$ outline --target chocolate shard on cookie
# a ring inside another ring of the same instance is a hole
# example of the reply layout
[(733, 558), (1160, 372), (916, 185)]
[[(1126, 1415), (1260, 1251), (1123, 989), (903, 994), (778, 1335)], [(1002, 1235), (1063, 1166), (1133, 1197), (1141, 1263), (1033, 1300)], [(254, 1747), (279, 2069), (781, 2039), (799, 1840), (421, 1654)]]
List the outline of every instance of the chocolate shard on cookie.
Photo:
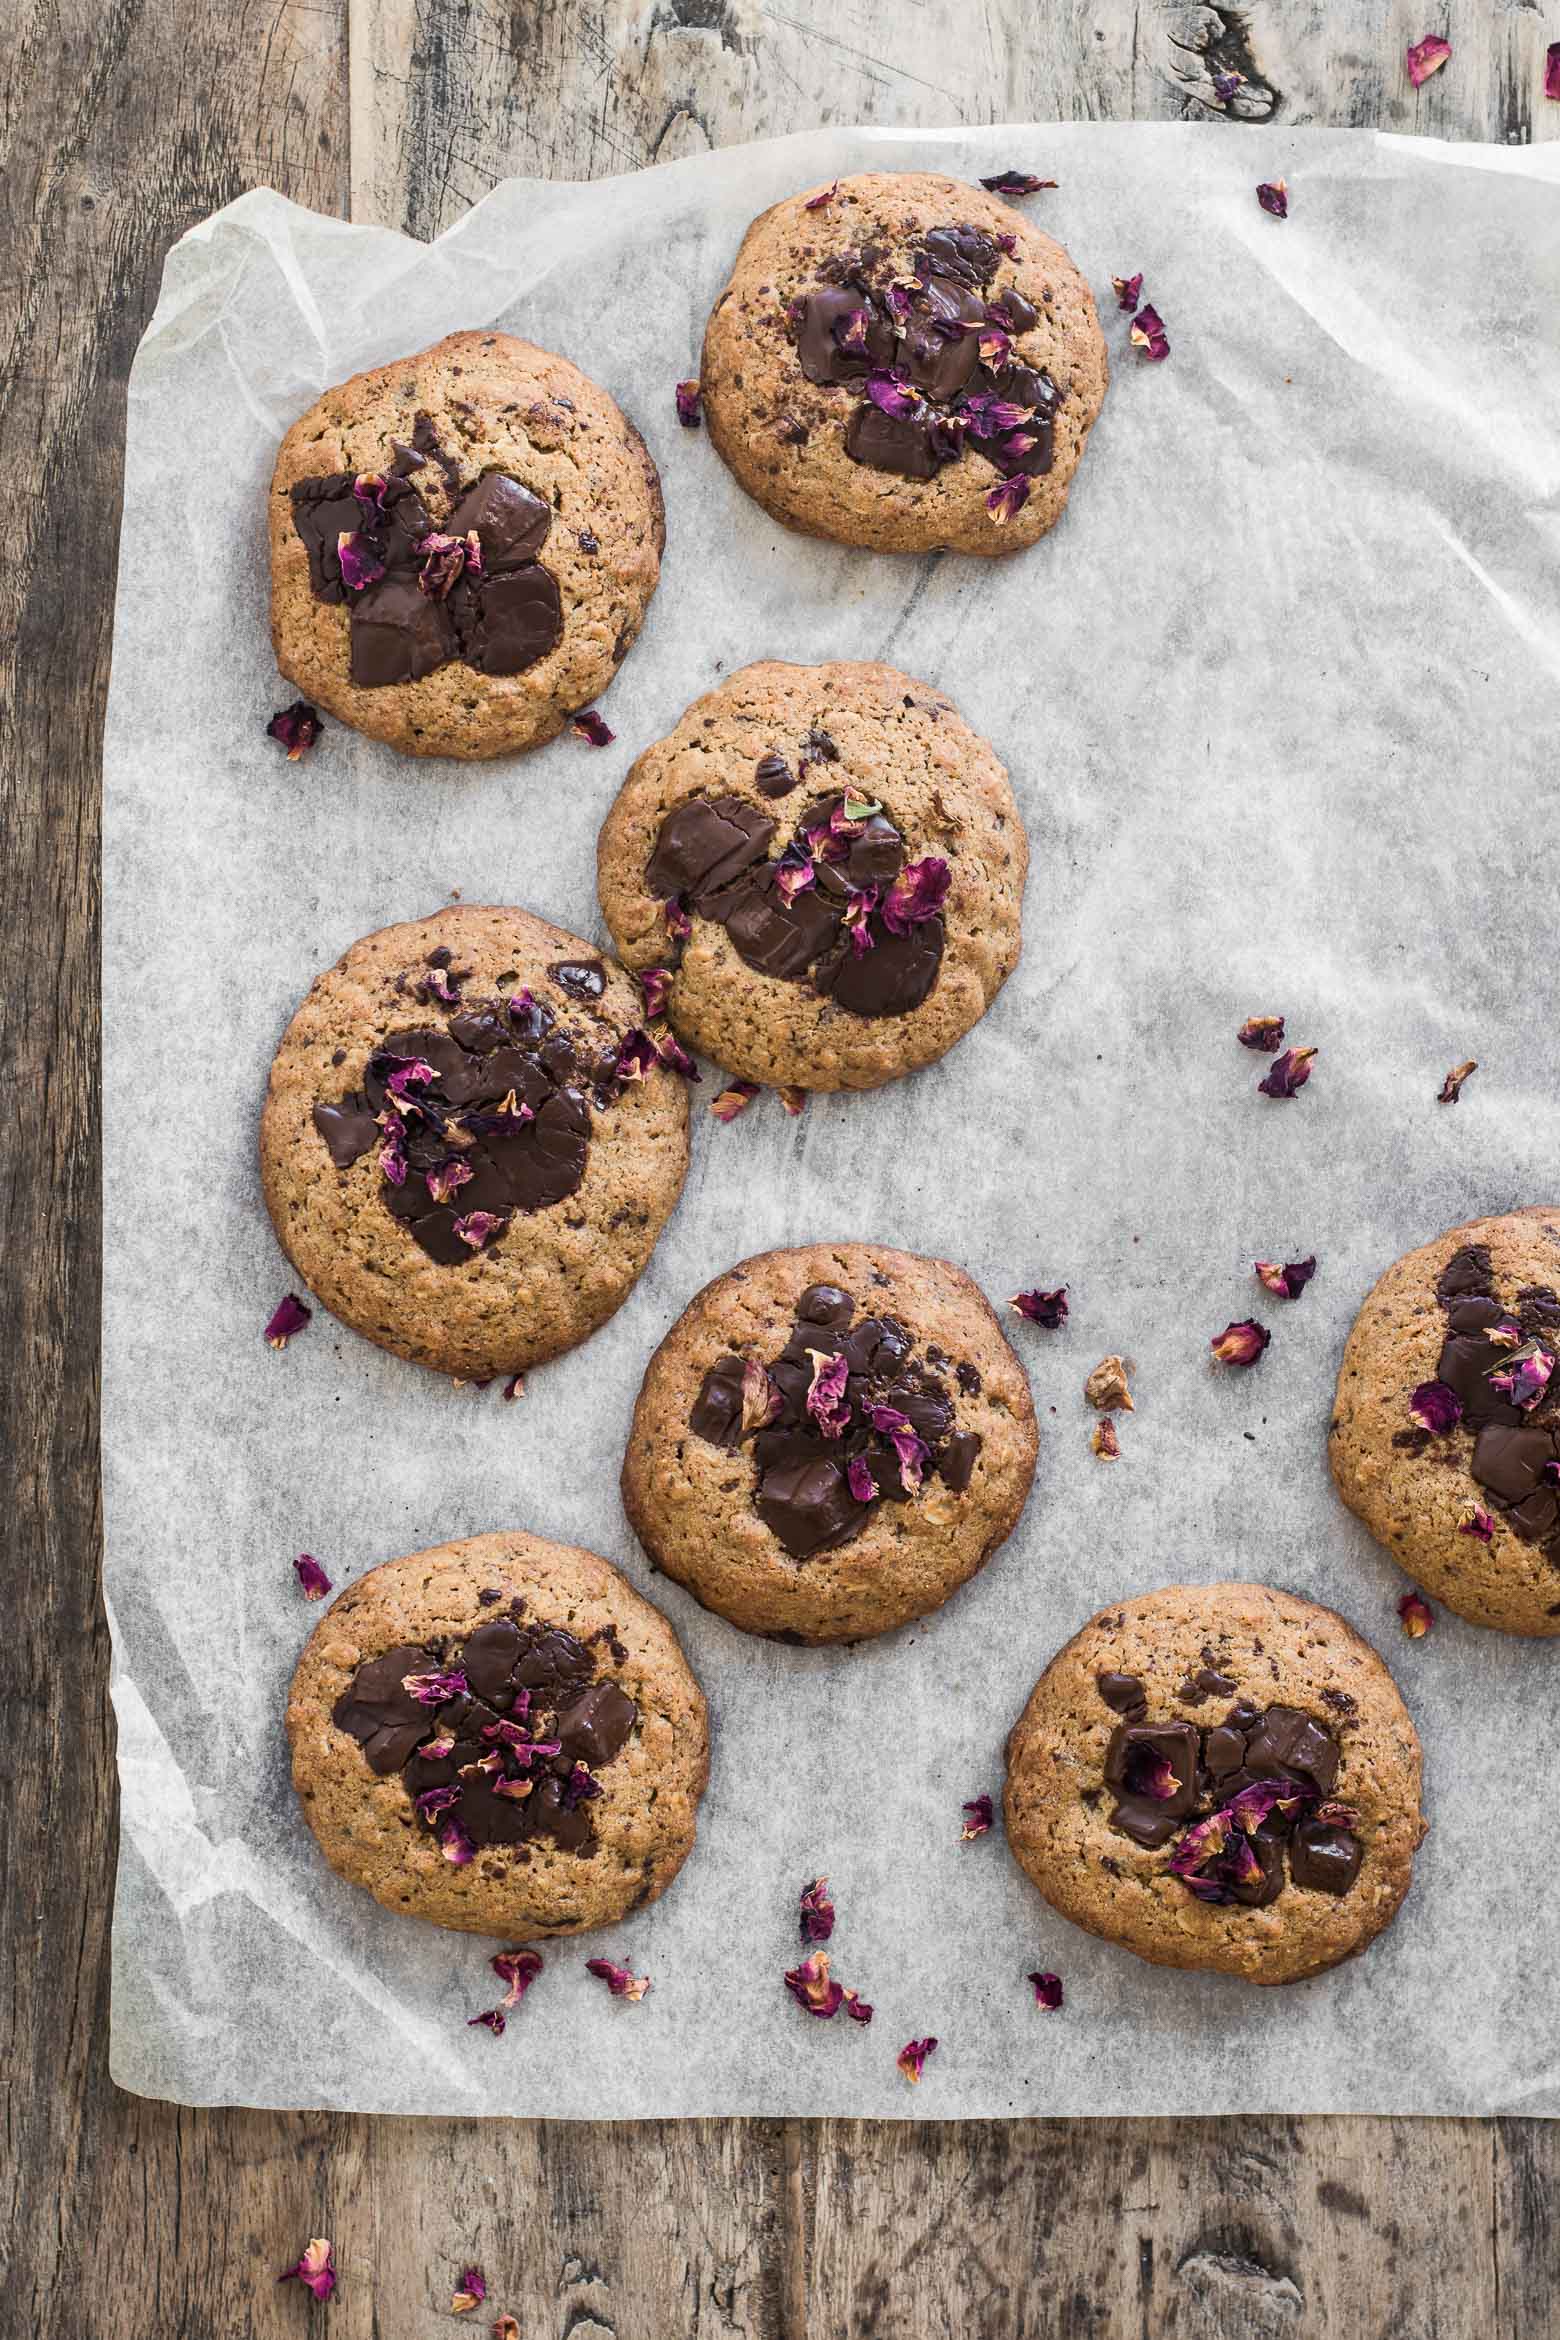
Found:
[(1422, 1837), (1419, 1741), (1393, 1681), (1377, 1654), (1334, 1612), (1268, 1587), (1230, 1583), (1149, 1593), (1102, 1610), (1050, 1661), (1009, 1738), (1004, 1805), (1008, 1846), (1042, 1894), (1066, 1918), (1154, 1963), (1222, 1972), (1267, 1985), (1305, 1979), (1360, 1951), (1391, 1921), (1411, 1883), (1414, 1854)]
[(1009, 1535), (1026, 1499), (1038, 1451), (1034, 1412), (1024, 1374), (984, 1298), (961, 1269), (871, 1244), (843, 1244), (761, 1254), (728, 1271), (698, 1295), (659, 1347), (642, 1384), (621, 1477), (626, 1511), (654, 1563), (743, 1630), (806, 1642), (846, 1641), (887, 1631), (940, 1605)]
[(412, 754), (485, 758), (546, 741), (604, 689), (636, 636), (657, 581), (665, 530), (658, 478), (641, 438), (608, 396), (566, 360), (502, 333), (455, 333), (420, 355), (369, 371), (327, 392), (284, 438), (273, 476), (270, 519), (273, 639), (280, 670), (343, 722)]
[(615, 1922), (663, 1892), (690, 1851), (709, 1762), (705, 1703), (668, 1622), (596, 1555), (514, 1532), (475, 1537), (381, 1565), (340, 1595), (304, 1647), (286, 1711), (295, 1787), (307, 1820), (332, 1868), (393, 1910), (446, 1926), (507, 1937), (563, 1935)]
[(1385, 1272), (1361, 1307), (1342, 1359), (1329, 1435), (1329, 1455), (1338, 1491), (1421, 1588), (1473, 1623), (1534, 1637), (1560, 1635), (1560, 1208), (1532, 1207), (1464, 1225), (1407, 1254)]
[(786, 199), (753, 221), (706, 328), (701, 374), (703, 410), (715, 446), (745, 490), (774, 517), (802, 531), (882, 551), (1005, 554), (1035, 541), (1059, 519), (1109, 378), (1105, 344), (1088, 286), (1062, 247), (988, 192), (942, 175), (868, 173)]
[(260, 1135), (263, 1188), (280, 1243), (311, 1290), (343, 1321), (398, 1354), (466, 1380), (513, 1374), (575, 1345), (615, 1310), (637, 1279), (680, 1192), (687, 1161), (686, 1084), (646, 1040), (639, 987), (580, 940), (519, 910), (462, 905), (363, 939), (316, 981), (288, 1028), (273, 1063)]
[(597, 883), (606, 920), (626, 965), (664, 976), (667, 1015), (682, 1039), (748, 1080), (804, 1089), (869, 1088), (938, 1059), (989, 1007), (1019, 956), (1028, 844), (1004, 769), (943, 694), (887, 666), (840, 664), (805, 669), (767, 661), (740, 671), (688, 710), (674, 731), (637, 759), (600, 834)]

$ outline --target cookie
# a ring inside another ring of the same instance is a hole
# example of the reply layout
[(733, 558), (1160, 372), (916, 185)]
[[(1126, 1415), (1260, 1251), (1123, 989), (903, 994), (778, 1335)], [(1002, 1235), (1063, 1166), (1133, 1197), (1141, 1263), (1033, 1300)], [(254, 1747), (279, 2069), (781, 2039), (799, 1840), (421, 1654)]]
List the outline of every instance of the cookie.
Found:
[(644, 1007), (633, 981), (579, 939), (519, 909), (461, 905), (365, 937), (316, 980), (285, 1033), (272, 1065), (259, 1142), (264, 1195), (281, 1246), (311, 1291), (343, 1322), (402, 1357), (466, 1380), (515, 1373), (576, 1345), (617, 1310), (642, 1271), (683, 1184), (688, 1153), (686, 1087), (639, 1029)]
[(607, 394), (567, 360), (500, 332), (462, 332), (415, 356), (369, 370), (326, 392), (283, 438), (269, 492), (273, 641), (280, 672), (340, 722), (413, 755), (482, 759), (531, 748), (551, 738), (606, 687), (638, 634), (658, 578), (665, 523), (658, 475), (641, 437)]
[(1365, 1301), (1345, 1346), (1328, 1437), (1333, 1478), (1347, 1504), (1420, 1587), (1471, 1622), (1534, 1637), (1560, 1634), (1560, 1267), (1560, 1207), (1534, 1207), (1471, 1222), (1405, 1255), (1386, 1271)]
[(710, 1761), (706, 1704), (670, 1624), (604, 1560), (587, 1551), (512, 1531), (477, 1536), (387, 1562), (341, 1593), (310, 1636), (293, 1678), (286, 1716), (294, 1784), (305, 1817), (333, 1870), (393, 1911), (459, 1930), (523, 1938), (563, 1935), (612, 1924), (663, 1893), (691, 1851)]
[(790, 665), (766, 661), (740, 670), (689, 709), (672, 732), (638, 757), (602, 829), (598, 850), (598, 895), (617, 950), (632, 969), (665, 968), (667, 1013), (682, 1038), (747, 1080), (816, 1089), (869, 1089), (938, 1059), (982, 1017), (1020, 956), (1026, 836), (1003, 766), (941, 691), (879, 664)]
[(1027, 1380), (984, 1297), (960, 1268), (872, 1244), (848, 1243), (773, 1251), (746, 1260), (706, 1286), (671, 1329), (650, 1363), (636, 1405), (622, 1476), (623, 1504), (653, 1563), (742, 1630), (801, 1643), (837, 1642), (879, 1635), (939, 1607), (1004, 1542), (1019, 1518), (1034, 1473), (1038, 1434)]
[(701, 373), (704, 409), (713, 443), (744, 489), (775, 519), (807, 533), (874, 550), (1002, 555), (1033, 543), (1058, 521), (1109, 380), (1106, 348), (1089, 288), (1064, 249), (991, 194), (938, 173), (865, 173), (795, 195), (765, 212), (750, 226), (705, 332)]
[(1339, 1615), (1295, 1595), (1248, 1583), (1166, 1588), (1104, 1608), (1050, 1660), (1008, 1740), (1004, 1810), (1009, 1849), (1044, 1897), (1063, 1917), (1155, 1964), (1220, 1972), (1265, 1985), (1301, 1980), (1361, 1951), (1393, 1918), (1411, 1884), (1413, 1856), (1426, 1830), (1420, 1812), (1421, 1755), (1415, 1729), (1383, 1661)]

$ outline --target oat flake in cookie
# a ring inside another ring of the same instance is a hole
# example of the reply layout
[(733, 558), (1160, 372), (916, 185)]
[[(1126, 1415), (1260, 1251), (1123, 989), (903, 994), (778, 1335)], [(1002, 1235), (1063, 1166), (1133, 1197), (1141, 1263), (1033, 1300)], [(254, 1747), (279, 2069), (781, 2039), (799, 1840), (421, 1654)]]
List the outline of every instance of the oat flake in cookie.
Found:
[(665, 526), (657, 472), (639, 435), (606, 393), (566, 360), (505, 334), (465, 332), (329, 390), (284, 437), (270, 492), (273, 644), (282, 673), (339, 721), (412, 754), (480, 760), (547, 741), (607, 686), (637, 635), (657, 580)]
[(602, 829), (598, 850), (598, 888), (606, 921), (625, 965), (668, 970), (667, 1015), (682, 1038), (744, 1079), (814, 1089), (869, 1089), (938, 1059), (982, 1017), (1018, 960), (1028, 846), (1004, 767), (942, 692), (884, 665), (835, 663), (811, 668), (766, 661), (741, 670), (688, 709), (672, 733), (638, 757)]
[(479, 1536), (382, 1564), (341, 1594), (309, 1638), (293, 1680), (286, 1718), (296, 1793), (330, 1866), (390, 1909), (453, 1928), (528, 1939), (608, 1925), (659, 1896), (690, 1852), (709, 1764), (706, 1704), (669, 1624), (596, 1555), (514, 1531)]
[(1560, 1208), (1536, 1207), (1472, 1222), (1404, 1256), (1385, 1272), (1362, 1306), (1344, 1352), (1328, 1439), (1333, 1476), (1344, 1499), (1417, 1584), (1471, 1622), (1533, 1637), (1560, 1635)]
[(402, 1357), (466, 1380), (515, 1373), (574, 1346), (614, 1313), (637, 1279), (680, 1192), (688, 1157), (685, 1083), (644, 1047), (639, 987), (581, 940), (518, 909), (461, 905), (366, 937), (314, 982), (275, 1055), (260, 1130), (264, 1195), (281, 1245), (313, 1293), (343, 1322)]
[(1363, 1949), (1393, 1919), (1411, 1883), (1414, 1854), (1422, 1838), (1420, 1749), (1413, 1724), (1382, 1660), (1340, 1616), (1297, 1596), (1246, 1583), (1170, 1588), (1111, 1605), (1093, 1618), (1048, 1664), (1008, 1740), (1004, 1815), (1009, 1848), (1041, 1893), (1065, 1918), (1157, 1965), (1214, 1970), (1264, 1985), (1315, 1975)]
[(652, 1561), (742, 1630), (803, 1642), (832, 1642), (878, 1635), (935, 1609), (988, 1559), (1016, 1525), (1034, 1472), (1038, 1436), (1027, 1380), (984, 1297), (960, 1268), (870, 1244), (847, 1243), (769, 1252), (744, 1261), (703, 1289), (667, 1335), (650, 1364), (637, 1402), (621, 1480), (626, 1511)]
[(752, 223), (706, 329), (701, 372), (704, 411), (713, 442), (743, 487), (776, 519), (812, 534), (881, 551), (1004, 554), (1034, 542), (1058, 520), (1108, 383), (1106, 347), (1088, 286), (1063, 248), (991, 194), (946, 176), (866, 173), (786, 199)]

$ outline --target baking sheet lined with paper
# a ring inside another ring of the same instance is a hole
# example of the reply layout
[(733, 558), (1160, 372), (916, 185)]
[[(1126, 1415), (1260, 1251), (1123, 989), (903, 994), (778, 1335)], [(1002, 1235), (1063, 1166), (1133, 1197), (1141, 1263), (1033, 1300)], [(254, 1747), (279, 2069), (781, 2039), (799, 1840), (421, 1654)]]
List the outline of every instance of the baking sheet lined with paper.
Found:
[[(1560, 649), (1554, 594), (1560, 166), (1553, 155), (1366, 136), (1071, 124), (927, 135), (834, 132), (693, 159), (625, 183), (503, 185), (431, 248), (250, 194), (178, 244), (133, 377), (105, 781), (105, 1556), (122, 1792), (112, 2056), (122, 2086), (191, 2102), (557, 2116), (1154, 2114), (1266, 2111), (1556, 2112), (1556, 1885), (1547, 1859), (1554, 1649), (1440, 1620), (1423, 1642), (1400, 1633), (1402, 1578), (1333, 1495), (1324, 1438), (1342, 1339), (1370, 1282), (1401, 1251), (1474, 1214), (1553, 1199), (1559, 1063), (1547, 951), (1556, 870), (1545, 753)], [(321, 1311), (280, 1356), (259, 1335), (290, 1277), (261, 1205), (254, 1139), (271, 1051), (312, 976), (359, 936), (447, 901), (512, 900), (599, 942), (594, 837), (631, 759), (723, 674), (761, 658), (880, 658), (941, 686), (1005, 761), (1031, 836), (1024, 958), (991, 1012), (938, 1067), (868, 1096), (819, 1097), (794, 1121), (768, 1096), (722, 1127), (706, 1066), (687, 1188), (641, 1284), (609, 1325), (506, 1404), (382, 1355)], [(400, 1921), (329, 1873), (293, 1803), (280, 1713), (312, 1608), (291, 1569), (305, 1550), (342, 1586), (387, 1557), (506, 1524), (591, 1546), (667, 1612), (711, 1701), (715, 1756), (695, 1853), (664, 1900), (612, 1933), (557, 1944), (502, 2040), (466, 2023), (495, 1997), (485, 1942)], [(643, 636), (601, 704), (617, 739), (474, 766), (411, 763), (337, 725), (297, 764), (264, 736), (282, 686), (268, 645), (264, 497), (280, 435), (327, 384), (464, 327), (493, 324), (568, 354), (618, 399), (649, 440), (667, 494), (668, 555)], [(991, 1835), (960, 1842), (962, 1803), (1000, 1786), (1002, 1740), (1052, 1651), (1114, 1595), (1224, 1577), (1280, 1584), (1336, 1606), (1383, 1651), (1425, 1741), (1428, 1834), (1402, 1914), (1362, 1960), (1280, 1993), (1143, 1966), (1053, 1916)], [(798, 1650), (739, 1635), (651, 1574), (621, 1515), (616, 1476), (637, 1383), (659, 1337), (707, 1278), (755, 1249), (828, 1237), (872, 1238), (958, 1261), (999, 1305), (1022, 1286), (1068, 1284), (1071, 1320), (1054, 1334), (1010, 1319), (1042, 1422), (1038, 1479), (1015, 1536), (937, 1616), (860, 1648)], [(1115, 376), (1059, 528), (1013, 562), (869, 556), (785, 534), (751, 504), (673, 405), (748, 219), (784, 194), (851, 169), (934, 168), (973, 178), (1013, 166), (1059, 180), (1029, 207), (1095, 285)], [(800, 1886), (823, 1873), (837, 1905), (836, 1972), (876, 2006), (872, 2026), (811, 2022), (786, 1994)], [(1269, 1102), (1236, 1027), (1272, 1010), (1319, 1056), (1299, 1098)], [(1135, 1363), (1119, 1462), (1096, 1460), (1082, 1381), (1113, 1350)], [(1172, 344), (1166, 363), (1139, 362), (1109, 280), (1140, 271)], [(1258, 1368), (1220, 1374), (1207, 1336), (1252, 1313), (1275, 1331)], [(1318, 1274), (1295, 1306), (1265, 1305), (1250, 1263), (1317, 1253)], [(616, 2002), (583, 1969), (598, 1954), (653, 1977), (644, 2001)], [(894, 2068), (900, 2045), (939, 2038), (918, 2089)], [(1036, 2011), (1028, 1970), (1062, 1973), (1064, 2009)], [(1449, 1066), (1480, 1063), (1456, 1107), (1435, 1102)], [(1254, 183), (1285, 178), (1290, 217), (1264, 214)]]

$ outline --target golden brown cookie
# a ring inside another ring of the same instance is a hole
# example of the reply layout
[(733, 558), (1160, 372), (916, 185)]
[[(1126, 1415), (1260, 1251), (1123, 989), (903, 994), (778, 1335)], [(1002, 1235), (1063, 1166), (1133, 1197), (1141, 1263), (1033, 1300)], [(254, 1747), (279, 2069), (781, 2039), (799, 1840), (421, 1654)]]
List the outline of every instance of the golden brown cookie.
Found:
[(615, 1312), (641, 1273), (682, 1188), (688, 1153), (686, 1088), (641, 1029), (645, 1006), (632, 979), (577, 938), (519, 909), (462, 905), (367, 936), (316, 980), (283, 1037), (272, 1066), (259, 1139), (264, 1194), (281, 1246), (314, 1294), (346, 1324), (404, 1358), (468, 1380), (516, 1372), (574, 1346)]
[(740, 483), (774, 518), (807, 533), (881, 551), (1007, 554), (1034, 542), (1058, 521), (1108, 382), (1107, 351), (1088, 286), (1063, 248), (990, 193), (937, 173), (866, 173), (802, 192), (774, 206), (751, 224), (706, 330), (700, 379), (711, 438)]
[(1257, 1584), (1166, 1588), (1104, 1608), (1050, 1660), (1008, 1740), (1004, 1812), (1010, 1850), (1046, 1900), (1069, 1920), (1155, 1964), (1228, 1973), (1262, 1985), (1292, 1982), (1319, 1973), (1363, 1949), (1391, 1921), (1408, 1890), (1421, 1837), (1420, 1750), (1413, 1724), (1382, 1660), (1336, 1612)]
[(306, 1819), (332, 1868), (392, 1910), (447, 1927), (523, 1939), (566, 1934), (610, 1924), (661, 1895), (691, 1851), (710, 1756), (705, 1701), (669, 1624), (602, 1558), (510, 1530), (478, 1536), (387, 1562), (341, 1593), (309, 1638), (294, 1675), (286, 1716), (294, 1783)]
[(633, 970), (664, 969), (668, 1016), (682, 1037), (744, 1079), (811, 1089), (871, 1088), (938, 1059), (982, 1017), (1018, 960), (1028, 852), (1024, 829), (1003, 765), (942, 692), (884, 665), (834, 663), (810, 668), (769, 661), (743, 668), (689, 708), (674, 730), (638, 757), (602, 829), (598, 850), (598, 893), (617, 950)]
[(270, 493), (273, 643), (281, 673), (341, 722), (413, 755), (483, 759), (546, 742), (606, 687), (638, 633), (658, 578), (665, 524), (658, 475), (642, 439), (608, 395), (567, 360), (503, 333), (457, 332), (422, 353), (363, 373), (328, 391), (285, 435)]
[(848, 1641), (886, 1632), (941, 1605), (1003, 1542), (1018, 1520), (1034, 1473), (1038, 1434), (1027, 1380), (984, 1297), (960, 1268), (872, 1244), (843, 1243), (769, 1252), (746, 1260), (705, 1287), (671, 1329), (650, 1363), (638, 1398), (622, 1474), (623, 1504), (652, 1562), (729, 1621), (748, 1631), (800, 1642)]
[(1405, 1255), (1384, 1273), (1360, 1310), (1343, 1355), (1329, 1435), (1332, 1474), (1346, 1502), (1415, 1581), (1470, 1622), (1535, 1637), (1560, 1634), (1560, 1260), (1560, 1207), (1533, 1207), (1469, 1223)]

